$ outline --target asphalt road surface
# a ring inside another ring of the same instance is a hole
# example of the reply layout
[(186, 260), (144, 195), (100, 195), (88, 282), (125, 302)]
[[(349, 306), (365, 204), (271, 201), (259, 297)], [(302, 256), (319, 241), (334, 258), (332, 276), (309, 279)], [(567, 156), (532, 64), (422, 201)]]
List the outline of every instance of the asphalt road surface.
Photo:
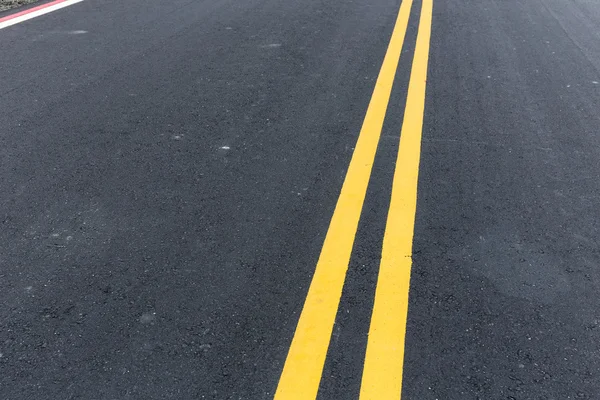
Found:
[[(595, 0), (317, 0), (85, 0), (0, 30), (0, 400), (250, 399), (493, 400), (600, 399), (600, 3)], [(12, 15), (0, 12), (0, 26)]]

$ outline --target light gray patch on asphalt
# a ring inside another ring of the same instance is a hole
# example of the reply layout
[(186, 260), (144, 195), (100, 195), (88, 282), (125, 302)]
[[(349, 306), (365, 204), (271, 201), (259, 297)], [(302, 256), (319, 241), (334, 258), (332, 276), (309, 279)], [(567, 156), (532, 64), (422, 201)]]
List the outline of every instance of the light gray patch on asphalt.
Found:
[(156, 313), (154, 312), (148, 312), (150, 313), (145, 313), (140, 316), (139, 321), (143, 324), (149, 324), (153, 323), (156, 319)]
[(552, 303), (570, 290), (571, 286), (566, 274), (565, 268), (550, 255), (548, 249), (541, 248), (538, 244), (530, 242), (517, 233), (502, 229), (497, 229), (479, 237), (478, 243), (468, 250), (467, 258), (471, 261), (476, 272), (481, 274), (490, 280), (497, 290), (508, 296), (527, 299), (547, 304)]

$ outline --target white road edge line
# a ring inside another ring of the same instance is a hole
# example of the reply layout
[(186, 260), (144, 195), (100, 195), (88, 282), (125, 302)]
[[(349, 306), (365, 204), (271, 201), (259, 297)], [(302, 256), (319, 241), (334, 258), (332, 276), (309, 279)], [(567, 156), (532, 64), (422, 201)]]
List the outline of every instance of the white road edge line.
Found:
[(55, 4), (24, 14), (17, 16), (14, 18), (6, 20), (0, 23), (0, 30), (8, 27), (28, 20), (57, 10), (81, 2), (85, 0), (67, 0), (62, 2)]

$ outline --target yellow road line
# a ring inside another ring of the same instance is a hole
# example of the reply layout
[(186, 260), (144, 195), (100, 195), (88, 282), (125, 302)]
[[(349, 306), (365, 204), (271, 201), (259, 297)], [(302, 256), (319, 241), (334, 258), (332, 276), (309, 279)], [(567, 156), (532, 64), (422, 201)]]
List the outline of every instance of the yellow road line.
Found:
[(412, 261), (412, 247), (417, 196), (417, 189), (420, 154), (431, 29), (433, 0), (423, 0), (415, 51), (409, 84), (407, 99), (392, 190), (391, 200), (383, 243), (382, 254), (368, 341), (360, 395), (360, 400), (397, 400), (401, 398), (406, 322), (407, 318), (410, 276)]
[(387, 107), (407, 28), (412, 0), (403, 0), (398, 15), (395, 25), (363, 123), (357, 142), (323, 246), (307, 296), (287, 357), (275, 396), (275, 400), (287, 400), (296, 399), (307, 400), (316, 398), (324, 364), (358, 225)]

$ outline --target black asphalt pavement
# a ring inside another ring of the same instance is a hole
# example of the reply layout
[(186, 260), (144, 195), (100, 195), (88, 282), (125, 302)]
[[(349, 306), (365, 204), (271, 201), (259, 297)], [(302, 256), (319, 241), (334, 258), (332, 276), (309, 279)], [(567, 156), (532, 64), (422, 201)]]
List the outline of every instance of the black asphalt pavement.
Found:
[[(273, 399), (284, 363), (400, 7), (400, 0), (88, 0), (0, 30), (0, 400)], [(594, 0), (434, 0), (406, 340), (402, 399), (409, 400), (529, 400), (600, 399), (600, 3)], [(415, 0), (317, 398), (358, 399), (370, 320), (421, 2)]]

